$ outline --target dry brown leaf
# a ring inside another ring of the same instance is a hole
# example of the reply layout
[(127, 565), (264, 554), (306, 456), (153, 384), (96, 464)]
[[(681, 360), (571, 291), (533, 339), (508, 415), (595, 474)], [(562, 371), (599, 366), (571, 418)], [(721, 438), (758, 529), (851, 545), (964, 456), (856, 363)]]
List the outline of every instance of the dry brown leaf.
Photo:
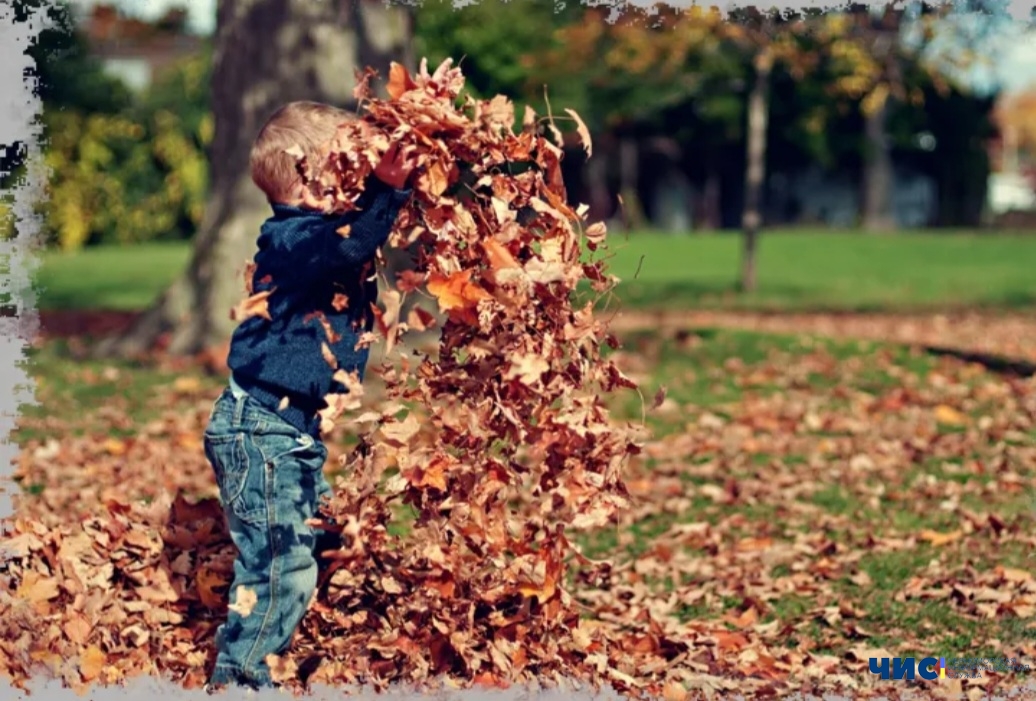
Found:
[(235, 591), (235, 601), (228, 605), (228, 609), (237, 613), (243, 617), (249, 616), (258, 602), (257, 594), (254, 590), (243, 586), (238, 586)]
[(266, 290), (251, 295), (234, 307), (231, 311), (230, 316), (231, 320), (241, 323), (252, 317), (259, 317), (268, 320), (272, 320), (268, 307), (268, 299), (275, 290)]

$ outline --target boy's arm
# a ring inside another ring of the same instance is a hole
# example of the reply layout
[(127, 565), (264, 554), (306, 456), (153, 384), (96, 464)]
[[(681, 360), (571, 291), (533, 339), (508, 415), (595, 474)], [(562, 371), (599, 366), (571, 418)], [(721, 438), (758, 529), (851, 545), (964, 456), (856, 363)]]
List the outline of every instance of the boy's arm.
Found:
[[(399, 212), (411, 194), (411, 188), (396, 189), (372, 177), (367, 185), (367, 190), (361, 203), (362, 210), (351, 212), (333, 222), (331, 256), (332, 265), (341, 266), (358, 267), (372, 259), (388, 238)], [(347, 235), (338, 234), (336, 230), (349, 226)]]
[(305, 280), (306, 276), (326, 265), (327, 238), (319, 226), (315, 228), (311, 225), (287, 226), (275, 235), (262, 235), (259, 240), (259, 250), (255, 257), (256, 264), (267, 274), (277, 281), (278, 286), (291, 286), (293, 280)]

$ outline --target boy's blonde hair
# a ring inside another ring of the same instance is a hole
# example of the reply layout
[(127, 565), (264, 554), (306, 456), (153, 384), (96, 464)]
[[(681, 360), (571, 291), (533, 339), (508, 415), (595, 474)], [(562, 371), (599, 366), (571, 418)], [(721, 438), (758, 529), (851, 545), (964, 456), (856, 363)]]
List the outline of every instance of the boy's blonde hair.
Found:
[(296, 159), (284, 152), (294, 146), (300, 147), (312, 164), (322, 153), (342, 123), (357, 119), (353, 113), (326, 104), (308, 101), (296, 101), (284, 105), (273, 114), (260, 131), (253, 145), (250, 156), (251, 177), (254, 183), (264, 192), (271, 203), (292, 203), (299, 200), (298, 186), (301, 180), (296, 167)]

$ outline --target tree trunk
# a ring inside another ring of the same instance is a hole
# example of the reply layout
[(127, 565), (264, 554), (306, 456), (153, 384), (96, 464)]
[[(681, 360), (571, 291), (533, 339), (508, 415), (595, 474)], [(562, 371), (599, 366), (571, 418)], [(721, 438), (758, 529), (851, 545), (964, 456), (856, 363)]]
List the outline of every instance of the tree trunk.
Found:
[(409, 42), (408, 25), (401, 13), (372, 0), (222, 0), (218, 1), (212, 101), (215, 131), (210, 153), (210, 195), (187, 269), (123, 336), (109, 339), (98, 347), (98, 354), (127, 356), (146, 353), (160, 342), (173, 354), (192, 354), (222, 345), (229, 338), (234, 326), (228, 311), (244, 294), (243, 268), (252, 257), (260, 225), (271, 213), (264, 196), (251, 182), (248, 161), (251, 143), (268, 116), (284, 103), (296, 100), (315, 100), (355, 109), (353, 72), (360, 65), (371, 65), (386, 76), (389, 60), (398, 57)]
[(880, 232), (895, 229), (895, 223), (891, 203), (891, 191), (893, 176), (893, 167), (891, 155), (891, 147), (887, 132), (887, 117), (889, 110), (889, 100), (885, 99), (878, 108), (865, 114), (865, 131), (867, 150), (862, 179), (862, 202), (861, 223), (864, 230), (870, 232)]
[(643, 228), (647, 222), (640, 199), (639, 188), (639, 151), (637, 142), (633, 137), (622, 136), (619, 141), (620, 191), (623, 205), (624, 219), (629, 229), (634, 230)]
[(742, 213), (743, 247), (739, 288), (744, 292), (756, 291), (757, 283), (756, 251), (758, 235), (762, 222), (761, 209), (766, 167), (766, 146), (768, 125), (769, 87), (773, 58), (765, 49), (757, 55), (755, 62), (755, 74), (747, 105), (747, 145), (744, 207)]
[(699, 228), (704, 231), (718, 231), (721, 227), (722, 220), (721, 211), (721, 179), (717, 168), (713, 165), (709, 167), (702, 193), (702, 224)]

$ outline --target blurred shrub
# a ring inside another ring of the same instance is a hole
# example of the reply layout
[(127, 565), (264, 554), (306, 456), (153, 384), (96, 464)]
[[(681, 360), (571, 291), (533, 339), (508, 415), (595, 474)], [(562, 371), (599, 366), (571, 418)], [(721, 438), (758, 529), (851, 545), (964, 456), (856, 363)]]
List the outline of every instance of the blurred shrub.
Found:
[(51, 171), (48, 200), (43, 204), (49, 239), (67, 250), (98, 243), (123, 243), (190, 237), (202, 218), (208, 180), (206, 149), (212, 137), (213, 126), (208, 107), (208, 76), (210, 57), (207, 51), (173, 68), (128, 107), (111, 113), (81, 109), (45, 110), (44, 117), (49, 137), (45, 160)]

